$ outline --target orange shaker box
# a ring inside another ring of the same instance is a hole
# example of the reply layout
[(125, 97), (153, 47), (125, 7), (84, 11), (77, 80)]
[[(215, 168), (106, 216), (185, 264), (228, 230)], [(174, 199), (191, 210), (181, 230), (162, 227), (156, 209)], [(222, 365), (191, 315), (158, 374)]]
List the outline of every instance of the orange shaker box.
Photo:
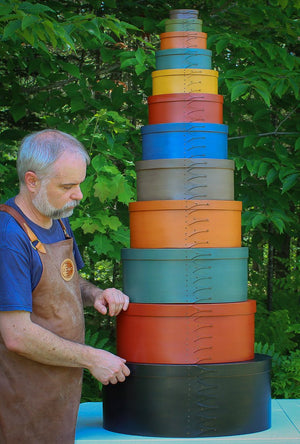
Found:
[(131, 362), (165, 364), (197, 364), (233, 362), (250, 360), (254, 358), (254, 316), (256, 309), (256, 300), (249, 300), (244, 302), (212, 304), (153, 304), (131, 303), (127, 311), (120, 314), (117, 318), (117, 348), (118, 355)]
[(156, 124), (178, 122), (204, 122), (222, 124), (223, 122), (223, 96), (221, 95), (204, 93), (177, 93), (173, 94), (156, 95), (148, 97), (149, 120), (149, 124)]
[(236, 201), (214, 200), (158, 200), (156, 201), (145, 201), (133, 202), (129, 204), (130, 222), (130, 248), (222, 248), (241, 247), (241, 220), (242, 202)]
[(190, 48), (207, 49), (207, 34), (203, 32), (185, 31), (186, 32), (178, 31), (172, 32), (167, 32), (160, 34), (160, 49), (162, 50), (166, 49), (183, 48)]

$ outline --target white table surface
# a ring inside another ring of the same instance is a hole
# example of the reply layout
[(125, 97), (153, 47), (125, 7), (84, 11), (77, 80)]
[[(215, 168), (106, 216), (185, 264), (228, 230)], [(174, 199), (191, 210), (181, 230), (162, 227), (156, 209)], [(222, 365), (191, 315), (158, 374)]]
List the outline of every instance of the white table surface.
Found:
[(272, 401), (272, 425), (270, 429), (260, 432), (251, 434), (221, 437), (197, 438), (172, 438), (148, 437), (115, 433), (103, 429), (102, 402), (83, 403), (80, 406), (76, 431), (76, 444), (116, 443), (153, 444), (167, 443), (182, 444), (193, 443), (202, 444), (240, 443), (243, 444), (300, 444), (300, 400), (295, 399), (291, 400), (276, 399)]

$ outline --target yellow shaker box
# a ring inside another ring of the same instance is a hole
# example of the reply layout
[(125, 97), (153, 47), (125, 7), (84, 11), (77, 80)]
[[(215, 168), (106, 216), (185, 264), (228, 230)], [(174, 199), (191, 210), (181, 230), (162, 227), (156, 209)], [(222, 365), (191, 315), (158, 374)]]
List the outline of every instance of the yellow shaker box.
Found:
[(181, 93), (203, 93), (218, 94), (218, 72), (214, 70), (200, 69), (169, 69), (165, 70), (152, 71), (152, 87), (153, 95), (157, 95)]

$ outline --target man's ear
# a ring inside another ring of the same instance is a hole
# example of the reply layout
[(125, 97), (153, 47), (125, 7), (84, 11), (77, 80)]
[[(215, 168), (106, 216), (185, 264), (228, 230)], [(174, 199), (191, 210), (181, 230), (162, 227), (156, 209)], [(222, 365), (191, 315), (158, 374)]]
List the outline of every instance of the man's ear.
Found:
[(27, 171), (25, 174), (25, 183), (28, 189), (31, 193), (34, 193), (38, 191), (40, 183), (40, 181), (35, 173), (31, 171)]

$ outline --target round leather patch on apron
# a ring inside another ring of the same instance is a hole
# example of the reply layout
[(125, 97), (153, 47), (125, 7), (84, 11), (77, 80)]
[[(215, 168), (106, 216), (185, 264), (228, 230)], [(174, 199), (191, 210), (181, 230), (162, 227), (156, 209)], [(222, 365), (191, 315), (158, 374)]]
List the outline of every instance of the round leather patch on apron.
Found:
[(73, 276), (75, 271), (75, 267), (73, 261), (70, 259), (68, 258), (64, 260), (61, 265), (61, 274), (62, 278), (66, 281), (70, 281), (71, 280)]

